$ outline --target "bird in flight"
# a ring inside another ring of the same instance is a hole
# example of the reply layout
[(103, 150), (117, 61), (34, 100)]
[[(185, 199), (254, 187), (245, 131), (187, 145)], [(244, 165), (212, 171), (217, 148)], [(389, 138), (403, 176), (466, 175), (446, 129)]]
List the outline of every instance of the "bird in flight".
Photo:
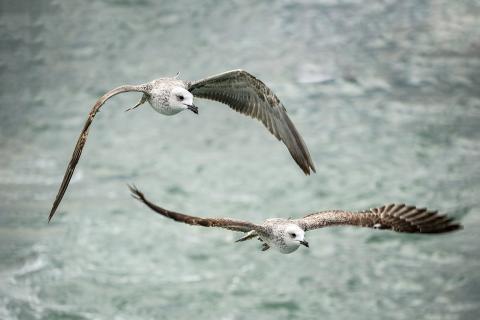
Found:
[(325, 211), (307, 215), (299, 219), (285, 219), (279, 218), (267, 219), (261, 224), (255, 224), (250, 222), (228, 218), (205, 218), (192, 216), (167, 210), (151, 202), (135, 186), (129, 186), (133, 197), (140, 201), (159, 214), (179, 222), (207, 227), (217, 227), (245, 233), (246, 234), (235, 242), (257, 238), (263, 243), (262, 252), (272, 247), (285, 254), (291, 253), (298, 249), (300, 245), (310, 247), (305, 238), (305, 232), (311, 230), (325, 227), (342, 225), (364, 227), (389, 230), (406, 233), (444, 233), (461, 229), (462, 226), (446, 215), (440, 215), (435, 211), (429, 211), (425, 208), (418, 208), (401, 204), (391, 204), (380, 207), (358, 212), (352, 212), (340, 210)]
[(246, 71), (240, 70), (232, 70), (196, 81), (185, 81), (174, 78), (161, 78), (141, 85), (124, 85), (111, 90), (98, 99), (91, 110), (80, 134), (57, 195), (50, 212), (48, 222), (52, 219), (65, 193), (86, 142), (90, 126), (96, 114), (108, 99), (118, 94), (126, 92), (139, 92), (143, 94), (139, 102), (127, 111), (138, 107), (147, 101), (154, 110), (164, 115), (174, 115), (186, 109), (198, 114), (198, 109), (193, 102), (194, 97), (209, 99), (223, 103), (236, 111), (261, 121), (268, 130), (279, 140), (285, 144), (292, 157), (306, 175), (315, 172), (315, 167), (308, 150), (301, 136), (288, 116), (285, 108), (275, 94), (262, 82)]

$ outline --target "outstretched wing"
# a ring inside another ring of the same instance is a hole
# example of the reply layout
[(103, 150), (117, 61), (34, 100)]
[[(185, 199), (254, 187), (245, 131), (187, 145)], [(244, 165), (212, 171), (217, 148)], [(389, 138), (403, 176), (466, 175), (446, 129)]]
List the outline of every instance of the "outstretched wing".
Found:
[(124, 85), (109, 91), (97, 100), (97, 101), (91, 110), (85, 123), (77, 142), (63, 179), (49, 215), (48, 221), (50, 222), (64, 195), (80, 157), (88, 136), (89, 128), (95, 116), (99, 110), (108, 99), (118, 94), (131, 91), (145, 92), (143, 86)]
[(283, 141), (293, 158), (303, 171), (307, 175), (316, 170), (308, 150), (301, 136), (288, 116), (285, 108), (275, 94), (264, 83), (245, 71), (241, 70), (233, 70), (188, 84), (188, 89), (194, 96), (214, 100), (226, 104), (236, 111), (260, 120), (266, 127), (278, 140)]
[(249, 232), (253, 230), (258, 230), (262, 227), (246, 221), (227, 218), (204, 218), (192, 216), (167, 210), (163, 208), (158, 206), (146, 199), (143, 193), (133, 186), (129, 186), (130, 189), (134, 198), (142, 202), (146, 205), (151, 209), (159, 214), (174, 220), (178, 222), (181, 222), (192, 225), (197, 225), (207, 227), (218, 227), (240, 232)]
[(301, 219), (294, 220), (298, 225), (306, 231), (329, 226), (340, 225), (348, 225), (381, 229), (386, 229), (399, 232), (416, 233), (442, 233), (462, 229), (461, 225), (455, 222), (450, 218), (445, 215), (440, 215), (435, 211), (429, 211), (424, 208), (417, 208), (414, 206), (407, 206), (403, 204), (391, 204), (381, 207), (359, 212), (351, 212), (338, 210), (321, 212), (308, 215)]

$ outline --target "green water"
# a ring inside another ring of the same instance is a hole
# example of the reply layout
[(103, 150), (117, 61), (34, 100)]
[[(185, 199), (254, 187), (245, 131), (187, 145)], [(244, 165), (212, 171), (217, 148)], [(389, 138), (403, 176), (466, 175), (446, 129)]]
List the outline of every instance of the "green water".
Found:
[[(465, 319), (480, 318), (480, 7), (478, 1), (341, 1), (221, 1), (172, 2), (112, 0), (79, 2), (74, 1), (0, 1), (0, 319)], [(147, 106), (125, 114), (122, 110), (138, 102), (138, 94), (123, 94), (109, 101), (95, 119), (83, 156), (55, 219), (48, 225), (47, 216), (86, 115), (97, 98), (107, 90), (125, 83), (142, 83), (158, 77), (176, 75), (191, 80), (236, 68), (248, 69), (276, 91), (308, 145), (317, 168), (317, 174), (305, 178), (282, 145), (258, 123), (214, 102), (197, 99), (200, 115), (186, 112), (173, 117), (162, 117)], [(158, 217), (130, 197), (126, 183), (134, 183), (154, 201), (170, 209), (206, 216), (227, 216), (259, 222), (270, 217), (294, 217), (325, 209), (361, 209), (393, 202), (404, 202), (439, 210), (458, 218), (466, 228), (460, 232), (441, 236), (419, 236), (345, 227), (319, 230), (306, 234), (311, 247), (286, 256), (274, 251), (261, 252), (258, 241), (233, 243), (239, 235), (228, 231), (186, 226)]]

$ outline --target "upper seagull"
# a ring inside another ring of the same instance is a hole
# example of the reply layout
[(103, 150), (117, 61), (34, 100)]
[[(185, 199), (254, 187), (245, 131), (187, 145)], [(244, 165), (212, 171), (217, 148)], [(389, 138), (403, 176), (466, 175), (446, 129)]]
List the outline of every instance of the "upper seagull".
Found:
[(276, 138), (284, 143), (295, 161), (306, 175), (316, 171), (308, 150), (301, 136), (288, 116), (285, 108), (275, 94), (262, 82), (246, 71), (240, 70), (233, 70), (196, 81), (183, 81), (176, 78), (161, 78), (141, 85), (124, 85), (109, 91), (97, 100), (90, 112), (81, 132), (49, 216), (50, 222), (64, 195), (80, 157), (87, 138), (90, 126), (95, 116), (99, 110), (108, 99), (118, 94), (131, 91), (144, 93), (139, 102), (127, 111), (134, 109), (148, 101), (154, 110), (165, 115), (173, 115), (188, 109), (197, 114), (199, 109), (193, 103), (193, 97), (210, 99), (226, 104), (236, 111), (260, 120), (265, 126)]
[(429, 211), (425, 208), (418, 208), (401, 204), (393, 204), (358, 212), (353, 212), (338, 210), (325, 211), (307, 215), (299, 219), (287, 219), (279, 218), (267, 219), (263, 224), (256, 224), (246, 221), (228, 218), (205, 218), (192, 216), (171, 211), (158, 206), (146, 199), (143, 193), (134, 187), (130, 186), (133, 197), (147, 205), (151, 209), (159, 214), (179, 222), (207, 227), (217, 227), (245, 233), (246, 234), (235, 242), (243, 241), (257, 237), (263, 244), (262, 251), (268, 250), (272, 246), (282, 253), (287, 254), (297, 250), (300, 245), (309, 246), (305, 238), (305, 232), (314, 229), (338, 225), (347, 225), (389, 230), (407, 233), (444, 233), (460, 229), (463, 227), (445, 215), (440, 215), (435, 211)]

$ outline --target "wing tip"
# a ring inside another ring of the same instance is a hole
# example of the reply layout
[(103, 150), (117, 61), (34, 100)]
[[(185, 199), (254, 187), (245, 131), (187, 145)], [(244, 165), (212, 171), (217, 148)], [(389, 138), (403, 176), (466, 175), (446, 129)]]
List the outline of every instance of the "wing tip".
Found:
[(48, 217), (48, 224), (50, 223), (52, 219), (54, 214), (55, 214), (55, 210), (56, 209), (52, 208)]
[(56, 198), (49, 214), (48, 219), (48, 223), (50, 223), (53, 217), (56, 212), (57, 209), (60, 202), (57, 196), (57, 200)]
[(312, 161), (309, 159), (310, 161), (305, 162), (301, 162), (294, 158), (294, 159), (297, 163), (305, 175), (309, 176), (310, 175), (314, 173), (316, 173), (316, 169)]
[(143, 193), (133, 184), (127, 184), (128, 187), (131, 193), (131, 195), (134, 199), (145, 202), (144, 201), (145, 198)]
[(311, 170), (312, 175), (314, 173), (316, 173), (316, 169), (314, 164), (313, 161), (309, 161), (309, 165)]
[(455, 232), (459, 231), (463, 229), (463, 225), (461, 225), (458, 221), (457, 223), (456, 221), (452, 223), (450, 222), (440, 227), (442, 228), (435, 229), (432, 233), (444, 233)]
[(281, 137), (281, 139), (287, 147), (292, 157), (306, 175), (310, 175), (312, 173), (316, 173), (316, 169), (307, 146), (303, 139), (285, 110), (281, 115), (287, 126), (289, 134), (293, 138), (294, 144), (292, 145), (289, 144), (286, 136)]
[(456, 223), (450, 224), (448, 228), (449, 230), (447, 231), (459, 231), (464, 229), (463, 225), (457, 222)]
[(404, 203), (398, 204), (392, 203), (382, 207), (371, 209), (369, 210), (376, 210), (377, 213), (387, 214), (386, 219), (393, 218), (400, 219), (410, 224), (410, 227), (414, 227), (415, 230), (408, 231), (404, 230), (403, 232), (410, 232), (428, 234), (448, 233), (462, 230), (464, 228), (462, 224), (453, 217), (443, 214), (439, 214), (438, 211), (430, 211), (426, 208), (421, 208), (416, 206), (403, 204)]

